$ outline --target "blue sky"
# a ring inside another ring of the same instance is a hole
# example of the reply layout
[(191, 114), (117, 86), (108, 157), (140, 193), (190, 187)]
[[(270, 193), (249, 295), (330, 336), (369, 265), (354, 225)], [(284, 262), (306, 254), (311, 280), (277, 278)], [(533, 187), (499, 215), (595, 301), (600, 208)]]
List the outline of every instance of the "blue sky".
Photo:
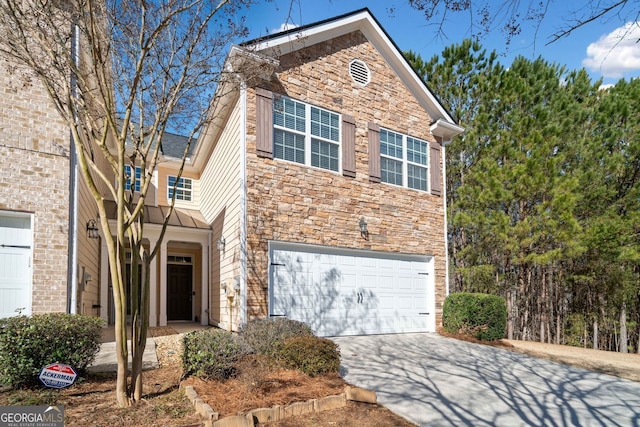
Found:
[[(511, 40), (511, 44), (507, 46), (504, 34), (497, 28), (480, 41), (487, 51), (495, 50), (500, 56), (500, 62), (508, 67), (516, 56), (521, 55), (531, 59), (541, 57), (550, 62), (564, 65), (571, 70), (585, 67), (593, 80), (603, 78), (603, 84), (612, 84), (622, 78), (628, 79), (640, 76), (640, 28), (638, 23), (627, 23), (625, 19), (637, 16), (632, 11), (597, 21), (577, 30), (567, 37), (548, 45), (549, 37), (573, 19), (571, 12), (580, 7), (582, 2), (573, 0), (555, 0), (537, 30), (532, 26), (525, 26), (522, 32)], [(275, 0), (254, 5), (247, 14), (247, 24), (250, 30), (250, 39), (282, 30), (284, 24), (304, 25), (347, 13), (367, 6), (401, 50), (413, 50), (426, 59), (441, 53), (444, 48), (471, 36), (469, 14), (450, 15), (444, 25), (445, 38), (437, 33), (437, 26), (428, 22), (422, 13), (411, 8), (406, 0), (376, 0), (372, 1), (350, 0)]]

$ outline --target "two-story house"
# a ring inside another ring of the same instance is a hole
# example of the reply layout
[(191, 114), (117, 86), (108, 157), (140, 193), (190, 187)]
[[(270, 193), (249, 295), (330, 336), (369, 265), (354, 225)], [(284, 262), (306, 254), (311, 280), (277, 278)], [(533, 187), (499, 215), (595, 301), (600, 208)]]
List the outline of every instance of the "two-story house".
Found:
[[(163, 159), (154, 174), (154, 186), (147, 200), (145, 236), (149, 245), (156, 244), (163, 216), (175, 190), (176, 209), (151, 269), (151, 326), (187, 319), (234, 330), (251, 318), (285, 316), (309, 323), (321, 336), (434, 331), (440, 321), (442, 304), (447, 293), (446, 218), (444, 178), (445, 146), (462, 130), (412, 69), (402, 54), (367, 8), (232, 47), (227, 60), (228, 77), (220, 83), (214, 103), (214, 118), (190, 153), (181, 179), (176, 178), (184, 141), (173, 135), (163, 140)], [(99, 239), (87, 239), (86, 258), (76, 265), (94, 280), (81, 282), (80, 297), (106, 319), (113, 320), (106, 249)], [(132, 167), (127, 185), (135, 192), (137, 171)], [(80, 212), (91, 212), (91, 201), (80, 198)], [(92, 220), (81, 215), (79, 230)], [(95, 282), (96, 301), (89, 300)]]
[[(190, 236), (181, 228), (176, 228), (159, 263), (160, 286), (154, 293), (159, 325), (175, 317), (167, 316), (171, 300), (191, 301), (191, 318), (232, 330), (253, 317), (284, 316), (308, 322), (320, 335), (435, 331), (447, 289), (445, 194), (443, 170), (445, 146), (461, 129), (407, 63), (397, 47), (367, 9), (232, 47), (227, 63), (238, 74), (221, 85), (213, 122), (202, 136), (188, 162), (179, 205), (212, 229), (209, 245), (204, 242), (205, 228), (189, 227)], [(191, 285), (175, 291), (167, 270), (173, 263), (193, 266)], [(172, 184), (170, 172), (159, 169), (158, 186)], [(158, 205), (169, 191), (159, 190)]]

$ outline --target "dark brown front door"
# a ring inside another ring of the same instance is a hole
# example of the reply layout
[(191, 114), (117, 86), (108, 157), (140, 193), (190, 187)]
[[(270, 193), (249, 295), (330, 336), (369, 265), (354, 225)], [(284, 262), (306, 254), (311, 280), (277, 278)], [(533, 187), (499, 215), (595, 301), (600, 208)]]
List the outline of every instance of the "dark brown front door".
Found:
[(167, 269), (167, 320), (192, 320), (192, 265), (180, 265), (168, 264)]

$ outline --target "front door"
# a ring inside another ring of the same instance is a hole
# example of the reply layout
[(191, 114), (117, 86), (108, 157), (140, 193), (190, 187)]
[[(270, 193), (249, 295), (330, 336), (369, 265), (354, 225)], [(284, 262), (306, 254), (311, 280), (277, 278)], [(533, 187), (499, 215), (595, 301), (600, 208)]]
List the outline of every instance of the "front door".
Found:
[(174, 320), (192, 320), (192, 265), (167, 264), (167, 319), (171, 321)]

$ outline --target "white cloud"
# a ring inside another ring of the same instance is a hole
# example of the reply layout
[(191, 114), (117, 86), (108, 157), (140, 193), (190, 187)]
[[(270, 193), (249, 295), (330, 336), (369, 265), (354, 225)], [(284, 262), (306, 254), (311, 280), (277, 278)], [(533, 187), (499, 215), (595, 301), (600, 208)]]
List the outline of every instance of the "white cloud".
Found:
[(293, 24), (284, 22), (286, 23), (282, 23), (279, 28), (273, 29), (271, 32), (271, 34), (273, 34), (289, 30), (298, 27), (298, 25)]
[(640, 70), (640, 32), (640, 22), (630, 22), (616, 29), (610, 33), (601, 37), (598, 41), (590, 44), (587, 48), (587, 58), (583, 59), (582, 65), (594, 72), (600, 72), (604, 77), (617, 78), (621, 78), (625, 72), (636, 70)]

